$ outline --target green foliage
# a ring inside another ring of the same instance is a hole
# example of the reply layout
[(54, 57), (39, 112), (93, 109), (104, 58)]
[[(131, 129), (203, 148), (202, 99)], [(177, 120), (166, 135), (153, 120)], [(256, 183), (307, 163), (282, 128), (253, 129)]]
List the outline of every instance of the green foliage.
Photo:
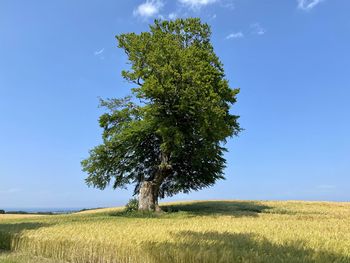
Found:
[(208, 25), (195, 18), (170, 21), (155, 21), (148, 32), (122, 34), (117, 36), (118, 46), (124, 50), (131, 65), (130, 69), (122, 71), (122, 76), (129, 82), (135, 85), (130, 96), (120, 99), (101, 100), (101, 105), (108, 111), (99, 118), (100, 125), (103, 129), (103, 143), (90, 151), (90, 156), (82, 162), (83, 171), (89, 173), (86, 181), (88, 185), (103, 189), (112, 182), (114, 188), (122, 188), (129, 184), (135, 184), (134, 193), (138, 194), (142, 181), (152, 181), (157, 187), (157, 196), (162, 197), (204, 188), (213, 185), (217, 180), (222, 179), (225, 162), (223, 154), (226, 150), (223, 146), (227, 138), (238, 134), (240, 130), (236, 115), (230, 114), (230, 108), (236, 101), (239, 90), (230, 88), (225, 77), (223, 66), (216, 54), (210, 42), (211, 31)]
[(130, 212), (137, 211), (138, 209), (138, 200), (135, 198), (132, 199), (131, 198), (127, 204), (126, 204), (125, 208), (125, 212), (129, 213)]
[(5, 211), (0, 209), (0, 214), (5, 214)]

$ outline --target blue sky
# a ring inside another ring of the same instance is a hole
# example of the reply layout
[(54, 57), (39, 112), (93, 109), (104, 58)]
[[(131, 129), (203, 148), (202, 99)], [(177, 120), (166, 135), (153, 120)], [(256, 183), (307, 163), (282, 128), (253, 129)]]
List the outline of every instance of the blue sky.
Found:
[(219, 182), (215, 187), (186, 195), (177, 195), (170, 200), (195, 199), (292, 199), (350, 201), (350, 51), (350, 2), (345, 0), (219, 0), (99, 1), (74, 0), (38, 1), (0, 0), (0, 207), (90, 207), (120, 205), (130, 199), (131, 191), (98, 190), (87, 187), (84, 183), (85, 174), (81, 172), (80, 161), (88, 156), (88, 150), (100, 142), (101, 133), (97, 120), (102, 111), (97, 108), (98, 97), (118, 97), (126, 95), (132, 86), (121, 78), (120, 71), (128, 67), (126, 57), (116, 46), (115, 34), (146, 31), (154, 18), (173, 19), (177, 17), (199, 17), (212, 26), (212, 41), (215, 49), (224, 64), (231, 86), (242, 88), (233, 111), (241, 116), (240, 122), (245, 131), (228, 142), (226, 181)]

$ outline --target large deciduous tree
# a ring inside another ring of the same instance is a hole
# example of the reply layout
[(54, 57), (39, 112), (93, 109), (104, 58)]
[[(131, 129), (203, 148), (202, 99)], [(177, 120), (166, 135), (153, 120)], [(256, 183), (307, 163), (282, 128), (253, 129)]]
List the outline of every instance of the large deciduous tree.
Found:
[(223, 66), (216, 55), (210, 42), (211, 31), (208, 25), (195, 18), (166, 21), (155, 20), (148, 32), (122, 34), (117, 36), (118, 46), (124, 50), (131, 65), (130, 69), (122, 72), (122, 76), (134, 86), (130, 96), (120, 99), (101, 100), (101, 105), (107, 108), (107, 112), (101, 116), (99, 122), (103, 130), (103, 143), (90, 151), (90, 156), (82, 162), (83, 171), (87, 172), (86, 184), (103, 189), (112, 182), (114, 188), (123, 188), (130, 184), (135, 184), (134, 192), (139, 198), (139, 210), (159, 210), (158, 199), (182, 192), (186, 193), (211, 186), (219, 179), (224, 179), (223, 172), (225, 165), (223, 154), (226, 150), (223, 146), (227, 138), (239, 134), (240, 128), (236, 116), (230, 113), (230, 106), (235, 103), (239, 90), (230, 88), (225, 76)]

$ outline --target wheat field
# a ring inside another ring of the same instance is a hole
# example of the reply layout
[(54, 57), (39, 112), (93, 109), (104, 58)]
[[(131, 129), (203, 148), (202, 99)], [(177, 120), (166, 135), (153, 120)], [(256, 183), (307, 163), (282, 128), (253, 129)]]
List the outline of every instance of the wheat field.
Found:
[(7, 253), (0, 253), (0, 262), (12, 263), (37, 262), (72, 262), (76, 263), (95, 262), (99, 263), (118, 262), (264, 262), (272, 263), (279, 262), (341, 262), (350, 263), (350, 203), (314, 202), (288, 201), (201, 201), (197, 202), (171, 203), (163, 204), (164, 213), (124, 213), (121, 208), (102, 209), (67, 215), (58, 215), (20, 218), (0, 217), (0, 248)]

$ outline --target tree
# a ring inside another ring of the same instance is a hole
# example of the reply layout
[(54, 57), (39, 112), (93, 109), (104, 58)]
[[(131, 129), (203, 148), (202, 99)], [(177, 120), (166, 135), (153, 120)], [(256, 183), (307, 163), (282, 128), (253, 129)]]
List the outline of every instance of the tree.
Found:
[(210, 42), (211, 31), (209, 25), (195, 18), (170, 21), (155, 20), (149, 31), (138, 34), (129, 33), (116, 36), (119, 48), (124, 50), (131, 65), (131, 69), (121, 72), (124, 79), (135, 85), (130, 96), (120, 99), (111, 99), (101, 100), (101, 105), (108, 111), (100, 117), (99, 122), (103, 130), (103, 143), (90, 151), (90, 157), (81, 162), (83, 169), (88, 175), (86, 181), (88, 185), (103, 189), (112, 182), (114, 188), (123, 188), (130, 184), (135, 184), (134, 192), (139, 198), (139, 210), (159, 210), (158, 199), (174, 195), (180, 192), (186, 193), (211, 186), (219, 179), (224, 179), (223, 172), (225, 161), (222, 154), (227, 150), (223, 147), (227, 137), (238, 135), (240, 128), (236, 116), (230, 113), (230, 106), (235, 103), (239, 90), (230, 88), (225, 77), (223, 66), (216, 55)]

